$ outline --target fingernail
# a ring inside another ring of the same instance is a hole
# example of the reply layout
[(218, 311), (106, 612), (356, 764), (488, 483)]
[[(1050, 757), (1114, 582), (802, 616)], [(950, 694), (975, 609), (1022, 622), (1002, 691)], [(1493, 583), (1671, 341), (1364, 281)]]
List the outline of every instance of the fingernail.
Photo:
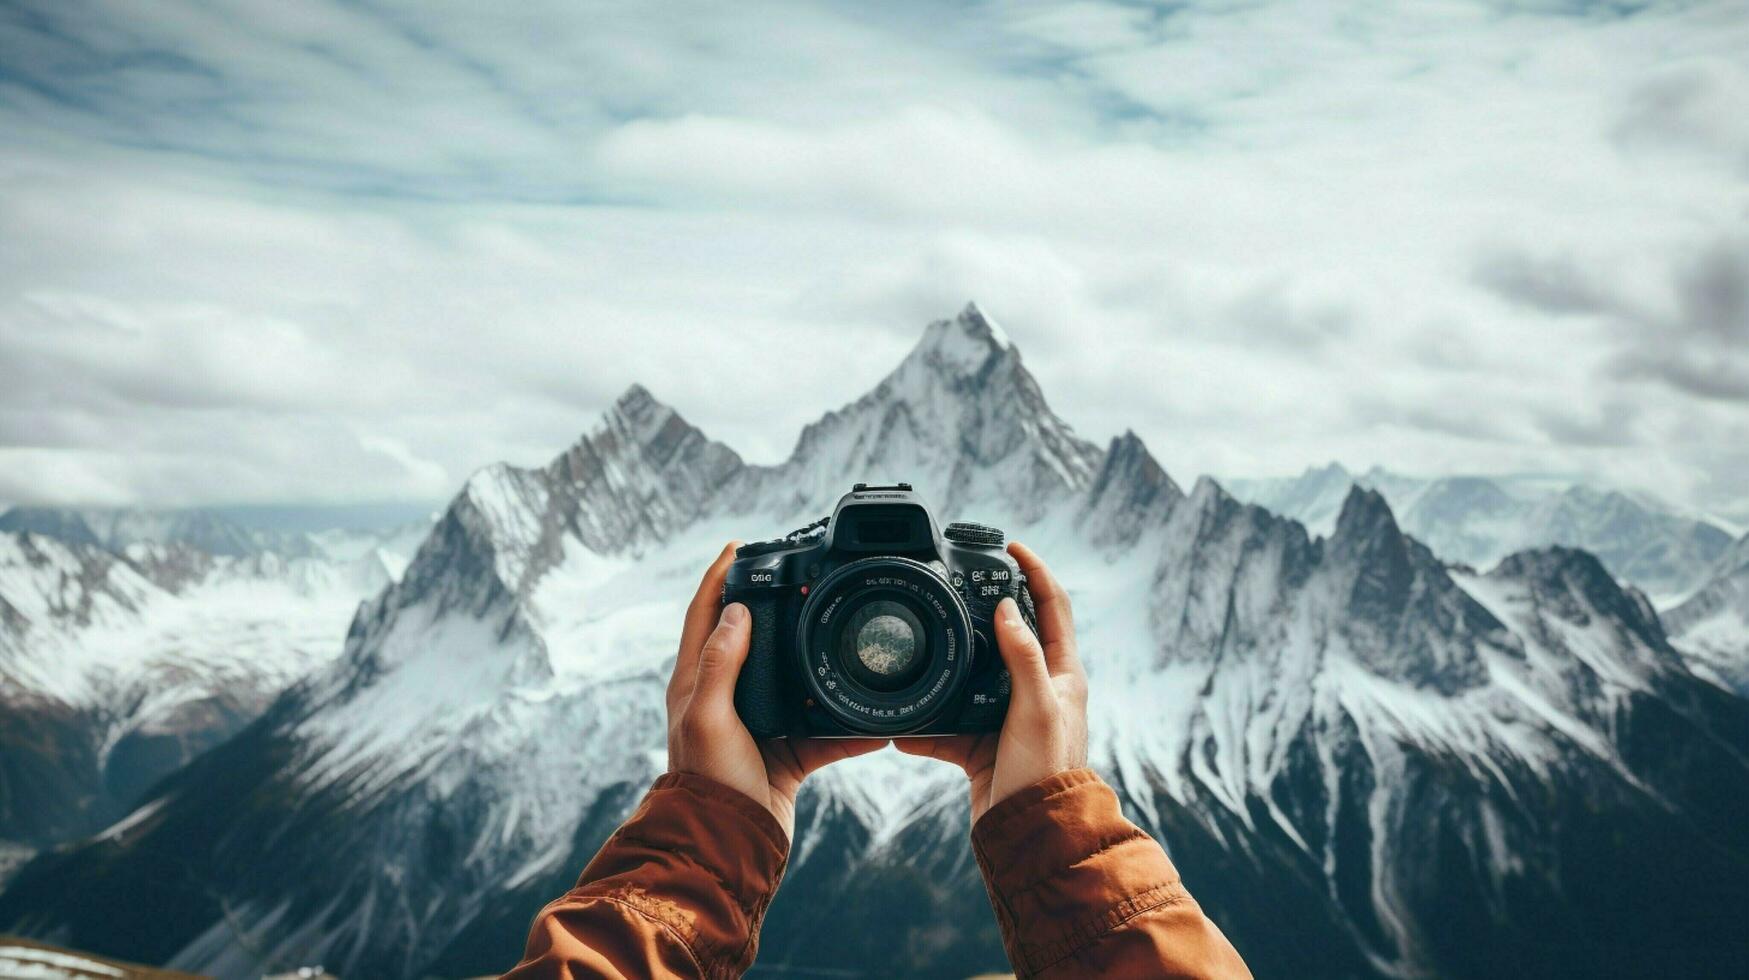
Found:
[(1020, 622), (1017, 603), (1012, 597), (1005, 597), (999, 601), (997, 611), (1005, 626), (1011, 627), (1018, 626)]
[(721, 618), (723, 624), (735, 627), (742, 625), (748, 619), (748, 610), (742, 603), (734, 602), (724, 607)]

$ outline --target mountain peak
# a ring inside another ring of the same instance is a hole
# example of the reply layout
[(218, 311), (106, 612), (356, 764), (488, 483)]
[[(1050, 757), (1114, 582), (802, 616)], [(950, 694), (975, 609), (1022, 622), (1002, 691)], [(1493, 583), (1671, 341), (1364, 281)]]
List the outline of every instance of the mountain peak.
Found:
[(969, 302), (955, 318), (933, 321), (906, 361), (925, 363), (951, 376), (963, 377), (977, 375), (995, 358), (1011, 353), (1018, 358), (1018, 352), (1005, 332), (974, 303)]
[(1618, 582), (1594, 554), (1581, 549), (1556, 545), (1516, 552), (1502, 559), (1487, 575), (1491, 579), (1521, 581), (1543, 608), (1567, 621), (1586, 627), (1594, 614), (1603, 613), (1618, 626), (1635, 634), (1657, 660), (1674, 665), (1678, 657), (1669, 646), (1664, 627), (1648, 598), (1635, 587)]
[(1101, 448), (1082, 439), (1051, 409), (1016, 348), (997, 325), (973, 303), (951, 318), (930, 323), (917, 345), (874, 389), (804, 428), (788, 460), (739, 488), (730, 508), (763, 506), (791, 516), (827, 509), (843, 491), (845, 478), (910, 482), (947, 514), (975, 505), (986, 519), (1034, 519), (1052, 502), (1086, 487), (1102, 461)]
[(660, 404), (646, 387), (634, 381), (614, 402), (614, 409), (624, 411), (636, 411), (653, 404)]
[(582, 451), (586, 453), (603, 451), (603, 439), (614, 440), (629, 448), (635, 447), (664, 461), (681, 447), (692, 442), (710, 442), (707, 438), (675, 409), (657, 398), (642, 384), (632, 383), (615, 401), (596, 428), (554, 462), (555, 467)]
[(634, 433), (641, 433), (658, 429), (677, 413), (671, 408), (653, 396), (649, 390), (639, 383), (633, 383), (617, 398), (603, 420), (607, 425), (621, 428)]
[(1196, 479), (1188, 496), (1189, 500), (1198, 508), (1205, 508), (1227, 496), (1227, 492), (1216, 479), (1206, 474), (1200, 474)]
[(1133, 430), (1128, 429), (1112, 440), (1088, 489), (1083, 511), (1083, 524), (1102, 544), (1133, 542), (1137, 534), (1152, 524), (1163, 522), (1177, 502), (1184, 498), (1183, 492), (1160, 465)]
[(1329, 481), (1352, 481), (1352, 474), (1339, 462), (1333, 460), (1320, 467), (1308, 466), (1301, 478), (1306, 480)]
[(1557, 545), (1518, 551), (1503, 558), (1489, 574), (1502, 577), (1550, 581), (1566, 579), (1580, 583), (1587, 591), (1607, 591), (1620, 586), (1594, 555), (1581, 549)]
[(1401, 533), (1391, 509), (1382, 494), (1375, 490), (1355, 484), (1351, 487), (1345, 499), (1332, 536), (1333, 540), (1354, 542), (1373, 540), (1380, 537), (1395, 538)]
[(985, 314), (975, 301), (969, 301), (956, 318), (955, 322), (963, 324), (970, 331), (976, 332), (987, 338), (990, 342), (1005, 349), (1012, 344), (1005, 331)]

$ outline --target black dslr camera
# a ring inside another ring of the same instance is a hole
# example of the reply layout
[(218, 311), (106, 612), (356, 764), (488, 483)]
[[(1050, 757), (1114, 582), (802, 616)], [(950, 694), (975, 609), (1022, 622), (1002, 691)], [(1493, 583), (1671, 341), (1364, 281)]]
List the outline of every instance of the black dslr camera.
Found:
[(745, 603), (752, 615), (750, 652), (737, 682), (734, 704), (754, 736), (842, 737), (871, 735), (891, 737), (996, 731), (1001, 728), (1010, 695), (1010, 678), (995, 647), (994, 614), (1001, 597), (1014, 597), (1029, 627), (1037, 630), (1032, 602), (1019, 567), (1004, 548), (1003, 531), (977, 524), (955, 522), (942, 531), (909, 483), (892, 486), (857, 485), (839, 501), (832, 515), (779, 539), (742, 545), (727, 573), (722, 601)]

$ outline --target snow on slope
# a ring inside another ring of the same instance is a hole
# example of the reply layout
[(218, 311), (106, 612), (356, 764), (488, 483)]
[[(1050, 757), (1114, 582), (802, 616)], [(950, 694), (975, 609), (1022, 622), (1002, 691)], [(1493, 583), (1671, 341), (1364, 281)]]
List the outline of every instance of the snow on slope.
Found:
[(1677, 645), (1699, 672), (1741, 693), (1749, 696), (1749, 534), (1745, 534), (1720, 559), (1709, 582), (1688, 599), (1667, 611), (1663, 619)]
[(6, 613), (0, 641), (17, 646), (0, 648), (10, 655), (0, 662), (0, 670), (10, 665), (27, 637), (34, 631), (74, 629), (96, 624), (116, 623), (132, 617), (158, 589), (132, 566), (101, 550), (87, 545), (72, 544), (41, 535), (0, 533), (0, 596)]
[[(1098, 450), (1051, 414), (1015, 350), (975, 307), (939, 324), (876, 390), (809, 427), (785, 465), (750, 468), (636, 387), (583, 439), (545, 469), (489, 468), (468, 481), (401, 579), (356, 616), (342, 656), (290, 691), (258, 725), (176, 775), (116, 833), (32, 865), (0, 900), (0, 926), (229, 977), (277, 963), (323, 961), (351, 974), (390, 976), (485, 973), (507, 965), (535, 908), (562, 889), (662, 765), (661, 694), (683, 608), (701, 570), (726, 539), (771, 536), (819, 515), (854, 480), (912, 479), (946, 519), (994, 520), (1042, 551), (1071, 589), (1092, 691), (1093, 755), (1138, 821), (1166, 841), (1195, 891), (1262, 975), (1571, 974), (1630, 961), (1634, 948), (1683, 949), (1689, 961), (1741, 951), (1737, 931), (1706, 910), (1742, 908), (1749, 857), (1740, 808), (1749, 801), (1749, 708), (1686, 674), (1643, 596), (1620, 589), (1588, 554), (1557, 550), (1511, 557), (1487, 575), (1448, 568), (1400, 529), (1378, 493), (1347, 492), (1325, 540), (1202, 479), (1186, 496), (1131, 433)], [(1002, 965), (964, 833), (963, 777), (943, 767), (888, 751), (835, 767), (808, 784), (785, 887), (765, 924), (761, 963), (799, 970), (965, 975)], [(140, 884), (124, 905), (83, 886), (118, 875)], [(1547, 918), (1535, 943), (1502, 927)], [(174, 854), (177, 876), (151, 875), (162, 854)]]
[(283, 690), (341, 652), (340, 634), (362, 599), (382, 590), (405, 563), (394, 535), (330, 534), (323, 546), (299, 547), (294, 558), (261, 549), (217, 555), (188, 545), (189, 529), (224, 527), (185, 511), (161, 520), (143, 512), (127, 512), (128, 526), (138, 533), (113, 551), (85, 532), (85, 516), (39, 509), (14, 522), (40, 530), (0, 535), (0, 743), (6, 750), (0, 769), (0, 838), (38, 846), (80, 836), (115, 818), (150, 784), (251, 721)]

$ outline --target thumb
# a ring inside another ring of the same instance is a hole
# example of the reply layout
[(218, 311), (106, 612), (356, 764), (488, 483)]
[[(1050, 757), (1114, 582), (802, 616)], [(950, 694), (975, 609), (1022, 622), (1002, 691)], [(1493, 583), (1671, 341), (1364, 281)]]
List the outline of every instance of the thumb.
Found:
[(1010, 673), (1012, 681), (1012, 706), (1020, 711), (1052, 709), (1055, 702), (1043, 650), (1036, 635), (1024, 620), (1013, 598), (1005, 598), (998, 604), (995, 614), (995, 632), (999, 653)]
[(714, 710), (732, 708), (734, 689), (739, 672), (748, 654), (750, 638), (750, 615), (746, 606), (735, 601), (724, 607), (718, 623), (704, 642), (699, 658), (698, 671), (691, 703), (697, 709)]

